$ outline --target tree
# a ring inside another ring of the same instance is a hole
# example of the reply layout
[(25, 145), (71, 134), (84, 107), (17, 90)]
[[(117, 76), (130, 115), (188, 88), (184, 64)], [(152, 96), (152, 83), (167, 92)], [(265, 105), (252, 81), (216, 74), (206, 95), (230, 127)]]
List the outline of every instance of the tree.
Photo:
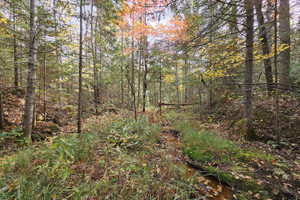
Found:
[(77, 126), (78, 124), (77, 131), (80, 135), (81, 131), (82, 121), (82, 60), (83, 46), (82, 48), (83, 42), (83, 0), (80, 0), (80, 30), (79, 47), (79, 85), (78, 102), (78, 119)]
[[(269, 43), (267, 35), (267, 30), (265, 26), (264, 19), (264, 17), (262, 13), (262, 0), (255, 0), (254, 4), (255, 4), (257, 19), (259, 27), (259, 36), (262, 46), (263, 56), (268, 55), (270, 54)], [(272, 70), (271, 59), (269, 58), (265, 59), (264, 60), (265, 76), (266, 78), (268, 91), (270, 95), (272, 93), (274, 89), (273, 84), (273, 79)]]
[(23, 128), (24, 136), (30, 140), (31, 136), (34, 114), (35, 90), (36, 78), (36, 62), (37, 52), (36, 54), (37, 46), (36, 39), (37, 35), (36, 28), (36, 1), (34, 0), (30, 0), (30, 22), (29, 49), (28, 68), (27, 89), (25, 100), (25, 107), (23, 124)]
[(244, 83), (244, 115), (246, 119), (245, 127), (246, 135), (245, 134), (246, 139), (251, 140), (256, 139), (256, 134), (253, 125), (252, 103), (252, 99), (253, 69), (253, 42), (254, 34), (253, 25), (254, 23), (253, 0), (245, 0), (246, 18), (246, 40), (245, 61)]
[(17, 47), (17, 43), (16, 26), (16, 22), (17, 24), (16, 17), (16, 0), (13, 0), (13, 37), (14, 45), (13, 43), (14, 49), (14, 83), (15, 87), (18, 87), (19, 83), (19, 79), (18, 81), (19, 75), (18, 70), (18, 66), (17, 62), (18, 64)]
[(2, 74), (0, 71), (0, 130), (4, 129), (4, 123), (3, 108), (2, 93), (2, 83), (1, 85), (2, 79)]
[[(290, 11), (289, 0), (280, 0), (279, 17), (279, 25), (280, 43), (281, 45), (285, 45), (286, 47), (290, 47), (291, 43), (290, 36)], [(279, 68), (279, 78), (280, 88), (283, 89), (287, 89), (289, 88), (291, 84), (290, 71), (290, 48), (287, 48), (287, 49), (281, 52), (280, 54), (279, 63), (280, 63)]]

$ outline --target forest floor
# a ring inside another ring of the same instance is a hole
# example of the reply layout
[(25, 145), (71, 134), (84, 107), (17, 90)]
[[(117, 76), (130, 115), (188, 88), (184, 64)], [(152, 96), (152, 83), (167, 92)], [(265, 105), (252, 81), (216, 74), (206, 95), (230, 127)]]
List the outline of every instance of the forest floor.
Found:
[[(299, 199), (300, 169), (299, 142), (297, 132), (282, 135), (282, 143), (278, 146), (272, 136), (266, 129), (257, 130), (263, 140), (248, 143), (239, 132), (239, 116), (235, 117), (195, 112), (190, 110), (167, 110), (161, 117), (158, 112), (150, 111), (145, 114), (139, 113), (139, 119), (135, 121), (132, 113), (124, 110), (118, 110), (118, 114), (104, 111), (101, 116), (87, 116), (84, 121), (83, 135), (77, 136), (75, 123), (68, 123), (63, 120), (63, 115), (73, 116), (71, 107), (67, 107), (62, 110), (56, 108), (52, 109), (45, 121), (42, 117), (37, 117), (37, 123), (33, 136), (33, 144), (24, 146), (23, 141), (18, 139), (20, 133), (23, 99), (11, 96), (5, 99), (5, 118), (8, 125), (6, 132), (2, 132), (0, 136), (1, 151), (0, 166), (0, 199), (216, 199), (274, 199)], [(38, 104), (37, 111), (41, 116), (42, 108)], [(289, 124), (292, 130), (298, 130), (292, 125), (298, 121)], [(271, 117), (264, 117), (265, 121)]]
[(264, 141), (264, 136), (262, 140), (249, 142), (245, 141), (242, 134), (237, 134), (235, 128), (229, 126), (231, 120), (211, 120), (211, 116), (207, 119), (184, 112), (179, 115), (177, 111), (168, 114), (169, 121), (174, 128), (180, 132), (180, 136), (186, 145), (183, 151), (190, 159), (189, 164), (215, 177), (231, 186), (233, 195), (232, 197), (236, 199), (299, 199), (300, 191), (299, 187), (300, 183), (300, 163), (299, 140), (292, 140), (286, 135), (282, 135), (282, 142), (278, 146), (276, 142), (269, 137), (269, 141)]

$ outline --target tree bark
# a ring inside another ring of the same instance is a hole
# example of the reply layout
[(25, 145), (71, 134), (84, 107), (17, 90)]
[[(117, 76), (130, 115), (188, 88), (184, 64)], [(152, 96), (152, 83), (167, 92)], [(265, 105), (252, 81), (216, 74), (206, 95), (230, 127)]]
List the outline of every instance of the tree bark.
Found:
[(0, 130), (3, 130), (4, 128), (4, 123), (3, 108), (2, 93), (2, 88), (0, 88)]
[(249, 140), (253, 140), (256, 139), (256, 134), (253, 125), (252, 103), (252, 95), (253, 73), (253, 37), (254, 33), (253, 26), (254, 23), (253, 0), (245, 0), (246, 18), (246, 42), (245, 63), (244, 84), (244, 116), (246, 119), (245, 128), (246, 133), (245, 138)]
[(57, 0), (53, 0), (53, 11), (54, 15), (55, 31), (55, 32), (56, 52), (56, 64), (59, 65), (59, 90), (58, 94), (59, 104), (61, 106), (63, 105), (62, 94), (63, 87), (62, 82), (62, 74), (61, 64), (62, 64), (59, 57), (59, 49), (58, 38), (57, 40), (58, 35), (57, 18)]
[(137, 96), (137, 109), (139, 109), (140, 101), (140, 95), (141, 91), (140, 93), (141, 80), (141, 76), (142, 60), (142, 50), (140, 42), (139, 43), (140, 50), (139, 53), (139, 63), (138, 72), (138, 76), (137, 91), (138, 91)]
[(279, 128), (279, 102), (278, 89), (279, 91), (278, 82), (279, 76), (278, 71), (277, 46), (278, 46), (277, 41), (278, 41), (278, 37), (277, 30), (278, 32), (277, 21), (278, 11), (277, 0), (275, 0), (275, 5), (274, 28), (274, 58), (275, 84), (276, 88), (275, 93), (275, 110), (276, 114), (275, 123), (275, 129), (276, 137), (278, 145), (280, 145), (281, 137), (280, 131)]
[(18, 66), (17, 62), (18, 64), (17, 48), (17, 44), (16, 27), (16, 0), (13, 0), (13, 33), (14, 49), (14, 83), (15, 87), (18, 87), (19, 86), (19, 82), (18, 78), (19, 78)]
[(47, 67), (46, 69), (47, 62), (46, 57), (46, 28), (45, 26), (44, 33), (44, 38), (45, 42), (44, 42), (43, 63), (43, 99), (44, 97), (43, 102), (43, 109), (44, 117), (44, 121), (46, 121), (46, 88), (47, 90), (46, 83), (46, 75), (47, 69), (46, 71)]
[(36, 42), (36, 17), (35, 12), (36, 14), (36, 1), (34, 0), (30, 0), (30, 32), (29, 49), (28, 70), (27, 87), (27, 91), (25, 99), (25, 107), (23, 124), (23, 128), (24, 136), (29, 139), (31, 139), (32, 126), (33, 122), (34, 107), (35, 95), (36, 71), (36, 47), (37, 49)]
[(124, 52), (123, 54), (124, 47), (124, 43), (123, 28), (122, 29), (121, 44), (121, 102), (123, 107), (124, 101)]
[[(147, 86), (147, 82), (148, 66), (148, 57), (149, 59), (148, 50), (148, 45), (147, 36), (144, 35), (143, 37), (144, 39), (144, 46), (143, 50), (144, 56), (144, 69), (143, 86), (143, 107), (142, 111), (145, 112), (146, 110), (146, 100)], [(147, 25), (147, 12), (145, 8), (144, 17), (144, 23), (146, 27)]]
[(80, 135), (81, 134), (82, 124), (82, 56), (83, 48), (82, 50), (83, 36), (83, 0), (80, 0), (80, 33), (79, 50), (79, 85), (78, 102), (78, 116), (77, 131)]
[[(94, 99), (96, 115), (98, 112), (98, 104), (100, 103), (99, 96), (100, 93), (99, 88), (98, 68), (97, 65), (97, 54), (98, 56), (97, 47), (98, 49), (97, 43), (97, 39), (94, 35), (94, 29), (96, 33), (98, 22), (98, 11), (97, 13), (97, 17), (95, 22), (95, 26), (94, 28), (93, 21), (94, 21), (93, 14), (93, 9), (94, 5), (92, 0), (91, 3), (91, 44), (93, 59), (93, 64), (94, 82), (93, 88), (94, 90)], [(94, 37), (94, 42), (93, 40)]]
[[(134, 61), (135, 63), (134, 55), (135, 51), (134, 50), (134, 34), (132, 34), (132, 39), (131, 44), (132, 48), (131, 61), (131, 92), (133, 99), (133, 101), (131, 106), (135, 111), (136, 109), (136, 104), (135, 100), (136, 102), (135, 91), (135, 65)], [(134, 12), (133, 14), (133, 23), (134, 25), (135, 17)]]
[(291, 43), (290, 38), (290, 17), (289, 8), (290, 8), (289, 4), (289, 0), (280, 0), (279, 17), (279, 28), (280, 40), (280, 44), (289, 47), (289, 48), (280, 53), (279, 77), (280, 88), (283, 89), (287, 89), (291, 86), (287, 86), (291, 84), (290, 71), (290, 47)]
[(175, 68), (176, 72), (175, 77), (176, 75), (176, 102), (177, 104), (180, 103), (180, 96), (179, 85), (180, 87), (179, 78), (178, 65), (176, 62), (175, 66), (176, 64)]
[[(143, 85), (143, 112), (145, 112), (146, 108), (146, 98), (147, 86), (147, 82), (148, 66), (148, 56), (149, 55), (145, 55), (144, 66), (144, 70)], [(145, 53), (147, 54), (147, 52)]]
[[(263, 55), (269, 55), (270, 53), (269, 44), (268, 40), (267, 33), (264, 21), (264, 17), (262, 13), (262, 0), (255, 0), (255, 4), (257, 19), (259, 27), (259, 33), (261, 41), (262, 47)], [(273, 83), (272, 67), (270, 58), (264, 60), (265, 76), (266, 78), (269, 95), (271, 95), (274, 90)]]
[(4, 126), (4, 122), (3, 107), (2, 92), (3, 88), (2, 90), (2, 75), (0, 71), (0, 130), (3, 130), (5, 128)]
[(160, 115), (162, 115), (162, 58), (160, 58), (160, 63), (159, 78), (159, 107)]

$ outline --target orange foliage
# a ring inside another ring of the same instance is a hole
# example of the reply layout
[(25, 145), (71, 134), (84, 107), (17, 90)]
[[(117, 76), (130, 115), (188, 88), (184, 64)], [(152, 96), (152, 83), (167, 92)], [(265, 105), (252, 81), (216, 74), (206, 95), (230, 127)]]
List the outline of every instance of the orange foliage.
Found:
[[(126, 38), (131, 38), (137, 41), (141, 41), (144, 37), (144, 39), (151, 38), (159, 39), (171, 42), (175, 42), (179, 40), (183, 40), (184, 41), (188, 39), (187, 31), (189, 24), (187, 20), (181, 20), (179, 16), (175, 16), (170, 20), (166, 22), (160, 22), (156, 19), (155, 14), (159, 12), (161, 13), (165, 11), (166, 7), (172, 0), (159, 0), (155, 1), (151, 0), (128, 0), (123, 2), (122, 10), (118, 12), (119, 18), (120, 16), (120, 21), (118, 21), (118, 25), (120, 29), (117, 35), (122, 36)], [(123, 51), (125, 54), (129, 54), (136, 49), (127, 49)]]

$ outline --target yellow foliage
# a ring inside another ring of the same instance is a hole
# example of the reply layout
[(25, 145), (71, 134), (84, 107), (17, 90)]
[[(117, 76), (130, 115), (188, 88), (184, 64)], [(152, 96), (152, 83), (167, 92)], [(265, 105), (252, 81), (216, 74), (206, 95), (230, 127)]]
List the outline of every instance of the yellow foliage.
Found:
[(164, 82), (167, 83), (173, 83), (175, 80), (175, 75), (171, 74), (167, 74), (164, 79)]

